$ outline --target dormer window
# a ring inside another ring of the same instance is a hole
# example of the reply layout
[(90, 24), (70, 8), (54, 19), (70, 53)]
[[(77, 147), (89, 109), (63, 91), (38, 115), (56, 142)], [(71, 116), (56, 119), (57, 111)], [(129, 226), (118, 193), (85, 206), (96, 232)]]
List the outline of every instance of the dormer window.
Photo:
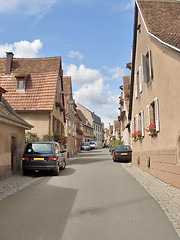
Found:
[(25, 79), (21, 78), (23, 79), (17, 79), (17, 89), (25, 89)]
[(16, 76), (17, 81), (17, 85), (16, 90), (18, 92), (24, 92), (26, 87), (26, 82), (29, 76), (30, 75), (22, 75), (20, 76)]

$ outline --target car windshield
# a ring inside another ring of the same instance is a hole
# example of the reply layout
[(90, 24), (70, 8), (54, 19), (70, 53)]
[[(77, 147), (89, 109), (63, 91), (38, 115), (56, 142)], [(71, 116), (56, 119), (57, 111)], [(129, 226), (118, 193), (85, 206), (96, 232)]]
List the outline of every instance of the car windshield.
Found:
[(33, 154), (40, 153), (45, 153), (50, 154), (48, 153), (53, 153), (52, 149), (52, 145), (51, 144), (43, 143), (29, 143), (26, 149), (25, 153)]
[(119, 145), (117, 146), (116, 146), (115, 150), (122, 151), (131, 151), (131, 148), (128, 146)]
[(90, 143), (86, 142), (82, 145), (87, 146), (89, 146), (89, 144)]
[(91, 141), (90, 144), (94, 144), (96, 143)]

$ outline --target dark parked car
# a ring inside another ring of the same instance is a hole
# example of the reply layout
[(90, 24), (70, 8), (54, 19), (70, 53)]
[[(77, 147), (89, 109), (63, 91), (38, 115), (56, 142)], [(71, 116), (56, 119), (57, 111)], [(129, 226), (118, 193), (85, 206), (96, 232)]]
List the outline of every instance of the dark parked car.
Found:
[(116, 146), (113, 152), (113, 161), (131, 162), (132, 158), (132, 148), (131, 150), (130, 146), (126, 145), (120, 145)]
[(66, 165), (66, 162), (63, 154), (65, 151), (61, 149), (59, 143), (55, 142), (30, 142), (32, 143), (28, 143), (25, 149), (22, 160), (22, 164), (23, 174), (26, 175), (31, 171), (54, 171), (55, 175), (58, 175), (60, 169), (65, 169)]
[(84, 142), (81, 146), (81, 150), (83, 150), (90, 151), (91, 147), (90, 146), (90, 142)]

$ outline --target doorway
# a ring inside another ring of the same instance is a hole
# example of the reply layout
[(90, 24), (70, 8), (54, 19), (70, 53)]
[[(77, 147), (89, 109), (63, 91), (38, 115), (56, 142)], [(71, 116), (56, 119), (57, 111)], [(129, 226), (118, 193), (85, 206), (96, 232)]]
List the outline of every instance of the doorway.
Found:
[(11, 170), (14, 174), (16, 171), (16, 149), (17, 151), (16, 142), (16, 138), (11, 136)]

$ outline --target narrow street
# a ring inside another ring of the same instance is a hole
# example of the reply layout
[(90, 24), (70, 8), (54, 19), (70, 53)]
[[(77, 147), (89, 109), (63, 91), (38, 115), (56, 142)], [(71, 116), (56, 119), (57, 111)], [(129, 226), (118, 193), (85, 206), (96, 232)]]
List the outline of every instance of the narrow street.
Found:
[(80, 153), (77, 158), (68, 160), (66, 169), (60, 172), (59, 176), (53, 176), (47, 175), (43, 177), (38, 181), (28, 186), (8, 197), (0, 201), (0, 240), (132, 240), (178, 240), (179, 238), (168, 219), (158, 204), (144, 188), (122, 167), (120, 163), (114, 163), (108, 149), (100, 149), (92, 151)]

